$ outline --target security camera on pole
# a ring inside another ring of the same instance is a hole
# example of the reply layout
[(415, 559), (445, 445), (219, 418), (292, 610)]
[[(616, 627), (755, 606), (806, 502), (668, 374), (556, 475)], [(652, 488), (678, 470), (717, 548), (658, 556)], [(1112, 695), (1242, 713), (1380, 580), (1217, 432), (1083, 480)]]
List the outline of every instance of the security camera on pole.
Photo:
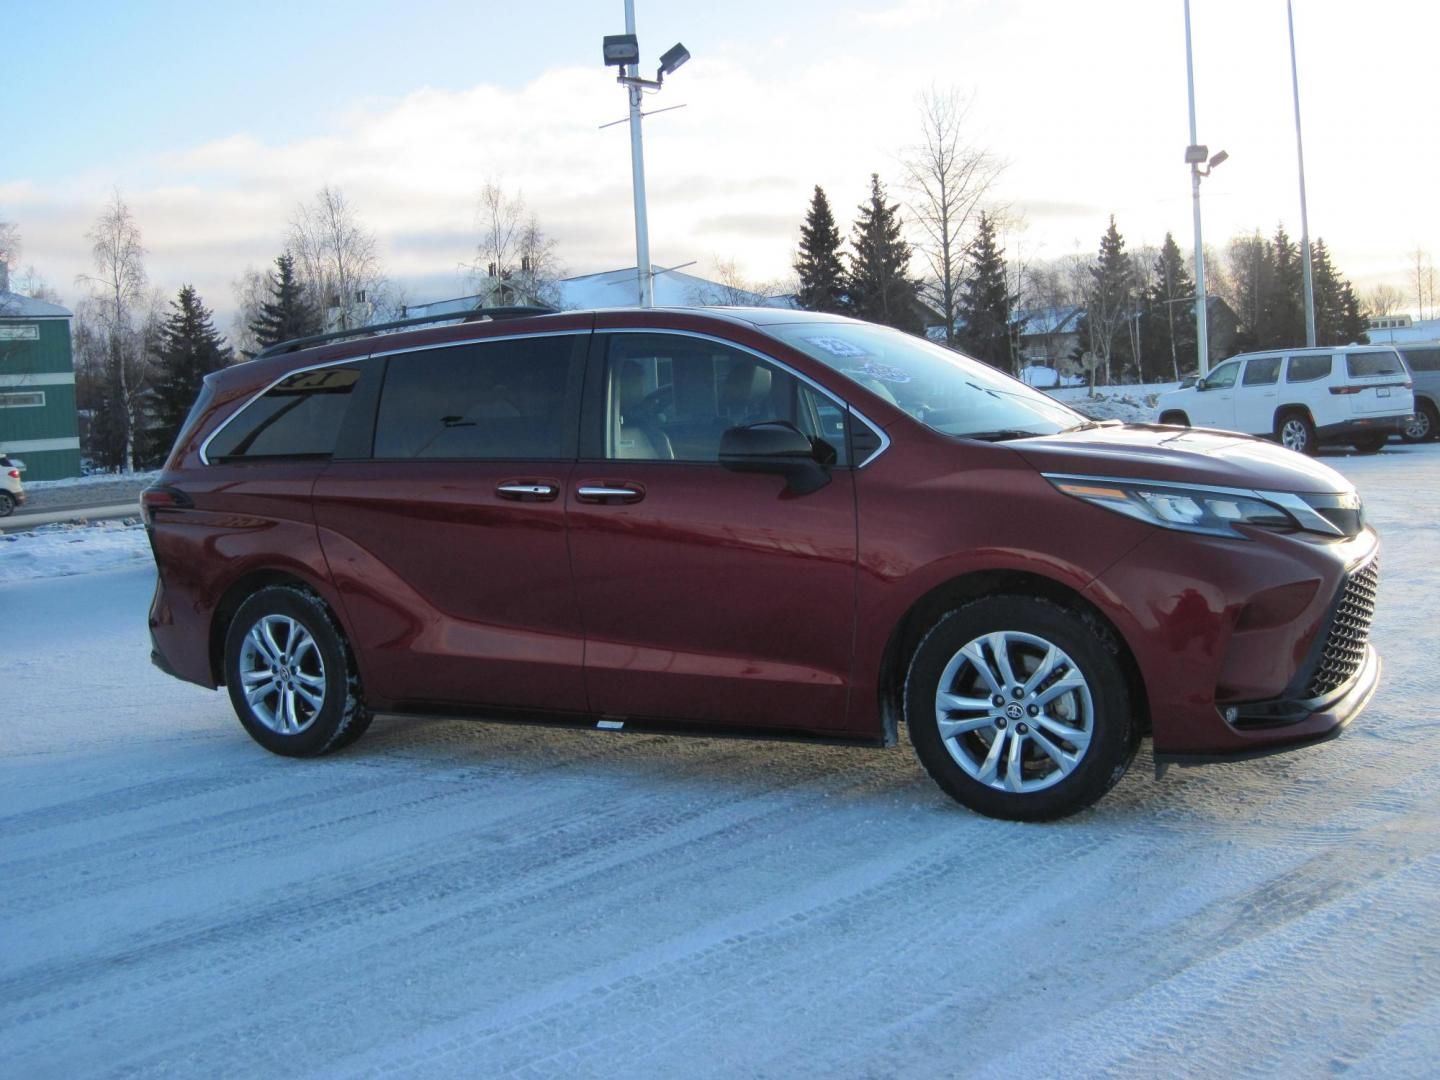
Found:
[(641, 307), (653, 307), (653, 274), (650, 260), (643, 157), (641, 97), (645, 90), (660, 90), (665, 75), (671, 74), (690, 58), (688, 51), (678, 43), (662, 55), (655, 79), (647, 80), (638, 76), (639, 50), (635, 26), (634, 0), (625, 0), (626, 33), (622, 35), (608, 35), (603, 40), (604, 61), (607, 66), (617, 66), (623, 70), (616, 80), (627, 87), (630, 108), (629, 115), (632, 155), (632, 180), (635, 218), (638, 300)]

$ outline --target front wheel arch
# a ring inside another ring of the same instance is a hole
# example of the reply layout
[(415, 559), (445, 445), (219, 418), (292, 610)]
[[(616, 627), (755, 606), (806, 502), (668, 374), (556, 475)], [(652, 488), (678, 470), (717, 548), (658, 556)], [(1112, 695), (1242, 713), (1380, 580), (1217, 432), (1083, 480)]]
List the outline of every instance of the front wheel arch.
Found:
[(1157, 422), (1163, 425), (1170, 425), (1188, 427), (1192, 426), (1187, 413), (1181, 410), (1171, 410), (1162, 414), (1159, 418)]
[(1091, 601), (1064, 583), (1033, 573), (1006, 570), (977, 572), (958, 576), (935, 587), (914, 602), (893, 629), (882, 656), (877, 682), (880, 712), (886, 746), (898, 742), (898, 727), (903, 715), (905, 677), (917, 647), (932, 627), (950, 610), (985, 596), (1004, 594), (1032, 597), (1067, 607), (1096, 622), (1098, 627), (1114, 636), (1136, 721), (1147, 734), (1151, 728), (1147, 688), (1133, 652), (1119, 628)]

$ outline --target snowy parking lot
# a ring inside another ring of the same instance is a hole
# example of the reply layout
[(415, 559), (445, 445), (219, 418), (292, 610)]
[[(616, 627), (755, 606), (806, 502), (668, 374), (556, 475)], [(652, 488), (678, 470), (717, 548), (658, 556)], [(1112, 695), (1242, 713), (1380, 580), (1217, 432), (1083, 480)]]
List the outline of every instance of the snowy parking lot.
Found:
[[(498, 724), (382, 718), (351, 750), (313, 762), (270, 757), (243, 733), (224, 696), (171, 680), (149, 666), (145, 618), (154, 572), (135, 552), (144, 532), (113, 526), (90, 561), (68, 552), (58, 531), (0, 543), (0, 611), (4, 611), (0, 746), (0, 1072), (9, 1077), (282, 1075), (790, 1077), (1434, 1075), (1440, 1047), (1440, 735), (1430, 674), (1440, 651), (1440, 445), (1392, 446), (1376, 457), (1325, 456), (1358, 484), (1382, 536), (1384, 575), (1374, 640), (1387, 666), (1376, 698), (1340, 740), (1292, 755), (1155, 776), (1147, 748), (1117, 790), (1091, 810), (1056, 825), (1019, 825), (980, 818), (947, 801), (909, 752), (549, 730)], [(64, 575), (35, 578), (49, 543)]]

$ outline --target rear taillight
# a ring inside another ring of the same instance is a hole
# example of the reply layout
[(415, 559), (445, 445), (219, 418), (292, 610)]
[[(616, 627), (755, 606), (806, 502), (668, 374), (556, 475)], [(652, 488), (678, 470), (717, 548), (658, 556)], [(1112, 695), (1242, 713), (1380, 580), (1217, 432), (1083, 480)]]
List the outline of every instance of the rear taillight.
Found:
[(11, 478), (19, 480), (21, 474), (17, 469), (12, 469), (8, 470), (7, 475)]
[(184, 492), (166, 485), (152, 485), (142, 491), (140, 499), (141, 508), (147, 521), (153, 520), (154, 511), (166, 509), (189, 509), (194, 507), (193, 499)]

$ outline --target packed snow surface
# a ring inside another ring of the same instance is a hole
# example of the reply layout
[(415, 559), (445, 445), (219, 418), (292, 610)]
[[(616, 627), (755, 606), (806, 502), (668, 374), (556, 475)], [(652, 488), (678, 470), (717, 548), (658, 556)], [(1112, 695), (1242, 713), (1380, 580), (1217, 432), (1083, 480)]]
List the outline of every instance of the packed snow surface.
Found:
[(1440, 444), (1327, 460), (1357, 481), (1383, 537), (1385, 570), (1374, 637), (1387, 667), (1372, 705), (1339, 740), (1299, 753), (1154, 777), (1147, 748), (1117, 789), (1093, 809), (1059, 824), (1025, 826), (982, 819), (949, 802), (924, 776), (906, 747), (885, 751), (596, 733), (456, 721), (381, 719), (355, 747), (326, 759), (299, 762), (266, 755), (243, 734), (223, 695), (177, 682), (150, 667), (144, 616), (154, 577), (148, 565), (7, 584), (0, 593), (6, 639), (0, 753), (0, 1071), (10, 1077), (139, 1076), (1156, 1077), (1433, 1076), (1440, 1045), (1440, 735), (1434, 718), (1435, 606), (1440, 589)]
[(27, 532), (0, 535), (0, 584), (38, 577), (66, 576), (126, 566), (144, 565), (152, 558), (144, 529), (138, 518), (119, 521), (109, 521), (87, 525), (52, 524)]

